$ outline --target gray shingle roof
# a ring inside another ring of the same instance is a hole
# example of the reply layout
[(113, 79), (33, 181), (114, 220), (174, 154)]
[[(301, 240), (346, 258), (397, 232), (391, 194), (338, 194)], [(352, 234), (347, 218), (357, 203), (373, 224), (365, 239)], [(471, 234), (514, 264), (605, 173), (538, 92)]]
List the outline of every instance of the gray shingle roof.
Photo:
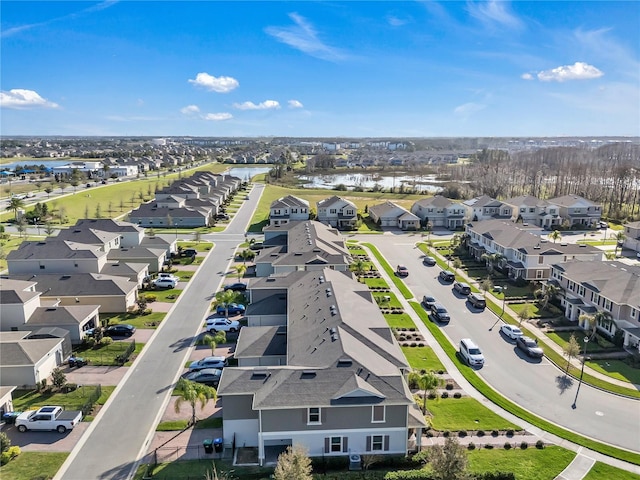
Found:
[(0, 331), (0, 364), (4, 366), (31, 366), (38, 362), (53, 349), (64, 340), (61, 338), (43, 339), (3, 340), (3, 335)]
[(286, 327), (282, 326), (271, 326), (259, 327), (255, 327), (241, 328), (236, 349), (234, 353), (235, 358), (248, 357), (276, 356), (286, 356)]
[(120, 233), (104, 231), (92, 228), (73, 227), (68, 229), (62, 229), (55, 238), (59, 240), (67, 240), (75, 242), (96, 245), (104, 245), (118, 238)]
[(17, 249), (10, 252), (7, 257), (7, 260), (45, 259), (62, 259), (85, 258), (99, 258), (105, 256), (106, 252), (102, 251), (99, 246), (73, 242), (65, 240), (57, 240), (53, 237), (43, 241), (24, 241)]
[(117, 221), (110, 219), (81, 219), (76, 222), (76, 227), (82, 227), (87, 226), (94, 229), (106, 232), (115, 232), (117, 233), (134, 232), (138, 233), (145, 230), (132, 223), (128, 222)]
[(309, 208), (309, 202), (303, 199), (296, 197), (292, 195), (287, 195), (276, 200), (271, 203), (270, 208), (285, 208), (296, 207)]
[(81, 273), (83, 274), (63, 275), (58, 274), (28, 275), (13, 275), (9, 278), (20, 280), (27, 280), (37, 282), (36, 287), (37, 291), (48, 297), (57, 296), (125, 295), (137, 288), (137, 284), (124, 277), (90, 273)]
[(37, 283), (32, 281), (23, 281), (14, 279), (10, 279), (6, 277), (0, 277), (0, 304), (6, 305), (15, 304), (23, 304), (29, 300), (40, 295), (40, 292), (26, 290)]
[(40, 307), (35, 310), (27, 322), (28, 327), (46, 325), (69, 325), (80, 324), (85, 321), (88, 317), (96, 315), (100, 307), (99, 305), (75, 305), (71, 306), (47, 307)]

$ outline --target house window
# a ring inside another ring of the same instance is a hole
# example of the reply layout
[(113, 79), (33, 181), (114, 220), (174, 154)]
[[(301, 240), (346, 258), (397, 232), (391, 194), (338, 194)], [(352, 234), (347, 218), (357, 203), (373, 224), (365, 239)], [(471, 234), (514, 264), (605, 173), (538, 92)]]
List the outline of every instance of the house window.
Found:
[[(368, 451), (382, 451), (384, 450), (385, 436), (381, 435), (372, 435), (374, 436), (367, 437), (370, 443), (368, 446), (369, 446)], [(388, 439), (387, 441), (387, 446), (388, 444)]]
[(536, 270), (536, 279), (540, 279), (544, 277), (543, 276), (544, 271), (542, 270)]
[(604, 308), (608, 311), (611, 311), (612, 309), (612, 302), (609, 300), (605, 300), (604, 304)]
[(343, 437), (330, 437), (330, 452), (342, 452), (342, 443)]
[(330, 209), (330, 214), (335, 214), (337, 213), (337, 209)]
[(321, 419), (320, 408), (318, 407), (312, 407), (308, 408), (308, 424), (319, 424), (321, 423)]
[(544, 258), (542, 256), (538, 256), (538, 264), (543, 264)]
[(381, 423), (385, 422), (385, 406), (372, 406), (372, 423)]
[(297, 208), (292, 208), (291, 211), (291, 213), (296, 213), (298, 212)]
[(45, 265), (40, 265), (39, 268), (41, 269), (45, 269)]
[(630, 317), (634, 319), (636, 318), (637, 314), (637, 310), (635, 308), (631, 308)]

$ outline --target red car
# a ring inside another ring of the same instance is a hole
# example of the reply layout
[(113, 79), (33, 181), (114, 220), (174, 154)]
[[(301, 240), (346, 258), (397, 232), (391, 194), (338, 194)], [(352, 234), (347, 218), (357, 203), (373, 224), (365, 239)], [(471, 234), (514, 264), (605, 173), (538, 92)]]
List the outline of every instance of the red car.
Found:
[(408, 276), (409, 273), (407, 267), (400, 265), (398, 265), (396, 270), (396, 274), (401, 277), (405, 277)]

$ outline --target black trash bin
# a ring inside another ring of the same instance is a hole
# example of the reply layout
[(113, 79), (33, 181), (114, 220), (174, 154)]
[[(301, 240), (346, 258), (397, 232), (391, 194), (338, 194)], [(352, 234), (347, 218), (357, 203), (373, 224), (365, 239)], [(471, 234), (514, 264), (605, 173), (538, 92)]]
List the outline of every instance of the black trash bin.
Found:
[(223, 451), (223, 439), (221, 438), (217, 438), (213, 440), (213, 445), (216, 453), (222, 453)]
[(4, 414), (3, 414), (2, 418), (5, 423), (10, 424), (14, 424), (16, 419), (22, 412), (16, 411), (12, 412), (8, 412)]
[(203, 442), (203, 446), (205, 453), (209, 454), (213, 453), (214, 449), (213, 444), (213, 440), (209, 439), (205, 439)]

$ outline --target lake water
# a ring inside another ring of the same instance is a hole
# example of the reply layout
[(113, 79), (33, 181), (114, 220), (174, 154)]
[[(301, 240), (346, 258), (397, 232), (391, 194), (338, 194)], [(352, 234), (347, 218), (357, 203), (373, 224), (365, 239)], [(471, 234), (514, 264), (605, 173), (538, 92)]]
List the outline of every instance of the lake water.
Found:
[(50, 160), (33, 159), (26, 161), (19, 161), (0, 165), (0, 170), (14, 170), (17, 166), (32, 165), (43, 165), (48, 168), (52, 168), (54, 167), (68, 164), (71, 160)]
[(249, 181), (253, 176), (264, 174), (270, 171), (272, 167), (233, 167), (224, 172), (226, 173), (239, 178), (244, 181)]
[(311, 175), (302, 175), (298, 177), (305, 182), (304, 187), (309, 188), (332, 189), (336, 186), (342, 184), (351, 190), (355, 187), (361, 187), (366, 190), (373, 188), (376, 184), (382, 189), (399, 188), (402, 184), (406, 188), (416, 189), (417, 191), (436, 192), (442, 189), (442, 182), (437, 180), (434, 175), (419, 175), (415, 176), (403, 174), (389, 175), (382, 176), (378, 174), (360, 173), (347, 173), (343, 174)]

